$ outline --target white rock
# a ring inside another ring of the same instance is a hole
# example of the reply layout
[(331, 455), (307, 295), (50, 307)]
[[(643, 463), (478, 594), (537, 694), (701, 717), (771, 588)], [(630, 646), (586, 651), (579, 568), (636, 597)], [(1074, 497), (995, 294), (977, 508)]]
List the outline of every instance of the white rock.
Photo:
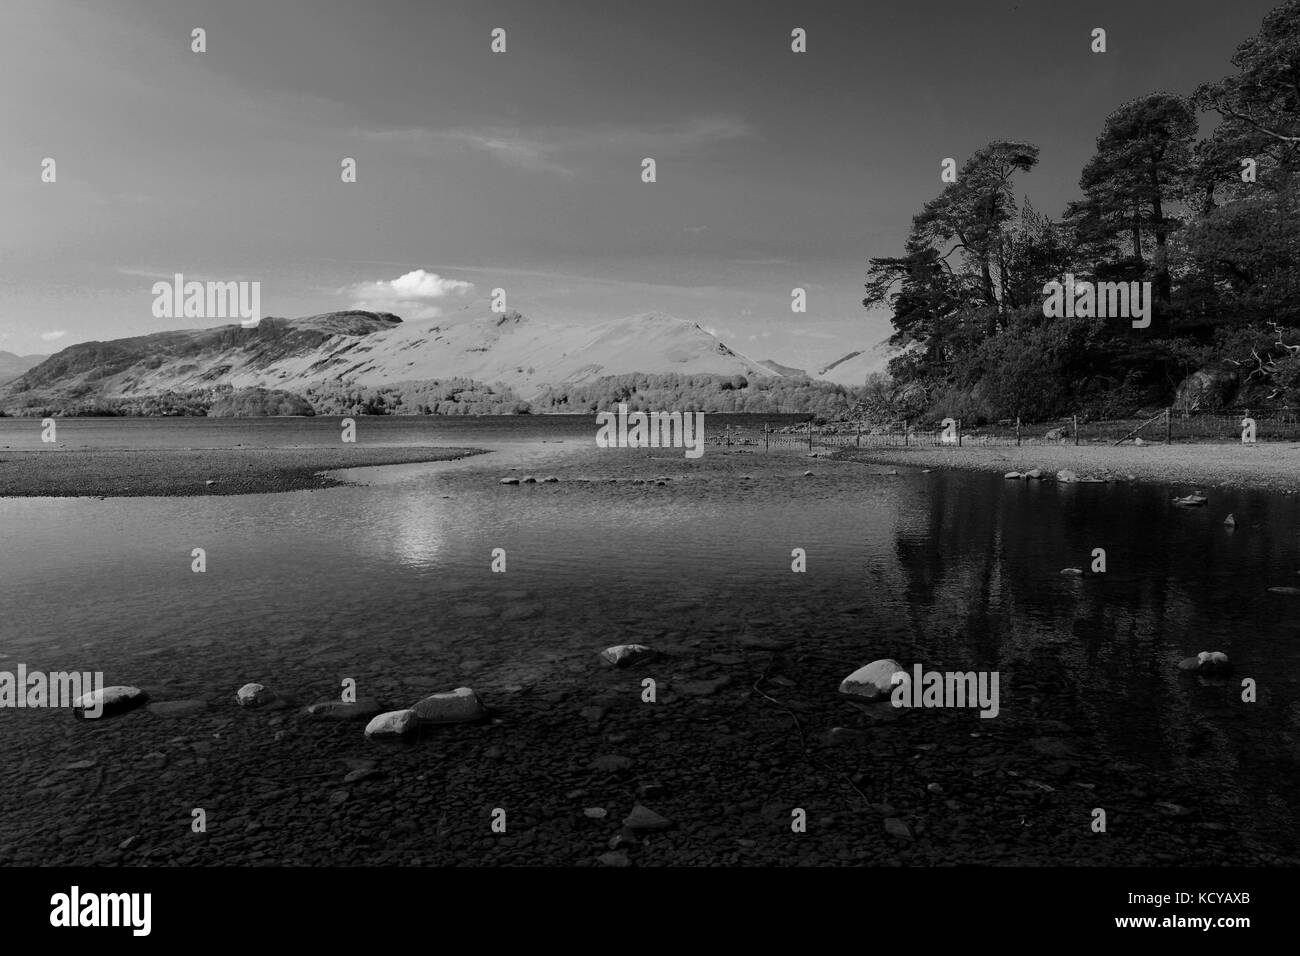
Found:
[(84, 694), (75, 699), (72, 706), (76, 715), (94, 719), (99, 716), (126, 711), (147, 701), (147, 695), (138, 688), (126, 685), (114, 685)]
[(1022, 477), (1030, 479), (1040, 479), (1042, 476), (1041, 469), (1035, 468), (1024, 473)]
[(1056, 475), (1057, 481), (1063, 483), (1071, 483), (1079, 481), (1077, 474), (1070, 470), (1063, 469), (1058, 471)]
[(655, 653), (649, 646), (637, 644), (623, 644), (609, 647), (602, 651), (599, 656), (604, 663), (620, 667), (625, 667), (650, 659)]
[(1019, 479), (1023, 477), (1021, 473), (1016, 471), (1011, 471), (1004, 474), (1004, 479)]
[(461, 687), (449, 692), (437, 693), (428, 696), (416, 703), (411, 710), (420, 723), (454, 723), (471, 721), (483, 718), (486, 714), (486, 709), (477, 695), (471, 688)]
[(410, 709), (391, 711), (378, 715), (368, 722), (364, 732), (367, 737), (393, 737), (406, 735), (414, 731), (418, 725), (419, 721), (414, 711)]
[(273, 696), (265, 686), (259, 683), (250, 682), (240, 687), (236, 693), (237, 703), (242, 707), (255, 707), (263, 705), (269, 702)]
[(1061, 575), (1072, 576), (1082, 575), (1083, 573), (1082, 569), (1070, 567), (1072, 568), (1063, 568), (1060, 573)]
[(901, 665), (891, 659), (881, 659), (864, 666), (845, 678), (839, 686), (839, 692), (872, 700), (889, 697), (896, 686), (892, 683), (893, 674), (904, 670)]

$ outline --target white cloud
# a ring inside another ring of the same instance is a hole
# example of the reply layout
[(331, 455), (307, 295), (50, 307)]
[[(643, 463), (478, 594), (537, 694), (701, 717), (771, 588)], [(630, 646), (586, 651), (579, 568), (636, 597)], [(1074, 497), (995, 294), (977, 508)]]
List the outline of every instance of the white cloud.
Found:
[(436, 303), (452, 295), (464, 296), (474, 290), (473, 283), (448, 278), (418, 269), (391, 280), (384, 280), (356, 284), (348, 290), (354, 298), (353, 308), (395, 313), (407, 319), (427, 319), (437, 317), (442, 311)]
[(52, 330), (40, 334), (40, 338), (47, 342), (51, 342), (56, 341), (66, 336), (67, 332), (64, 330)]

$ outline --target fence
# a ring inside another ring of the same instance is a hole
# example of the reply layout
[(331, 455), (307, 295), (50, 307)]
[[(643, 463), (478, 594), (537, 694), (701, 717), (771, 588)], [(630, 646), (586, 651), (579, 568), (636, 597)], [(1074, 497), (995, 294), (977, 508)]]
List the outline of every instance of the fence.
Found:
[(947, 424), (899, 422), (879, 424), (844, 422), (814, 426), (811, 422), (774, 428), (765, 423), (728, 426), (720, 436), (715, 433), (709, 441), (724, 444), (750, 446), (768, 450), (812, 450), (828, 448), (1043, 445), (1103, 443), (1116, 444), (1138, 440), (1144, 443), (1242, 442), (1245, 418), (1254, 422), (1256, 442), (1300, 441), (1300, 407), (1208, 412), (1180, 412), (1169, 409), (1149, 418), (1090, 421), (1074, 417), (1030, 424), (1007, 421), (966, 428), (959, 420), (945, 420)]

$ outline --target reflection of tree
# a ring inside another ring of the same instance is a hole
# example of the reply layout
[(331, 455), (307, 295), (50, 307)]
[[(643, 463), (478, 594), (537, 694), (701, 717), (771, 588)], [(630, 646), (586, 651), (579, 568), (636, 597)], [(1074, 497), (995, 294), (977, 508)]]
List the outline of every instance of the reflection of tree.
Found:
[[(1241, 691), (1235, 684), (1210, 688), (1176, 670), (1175, 659), (1205, 649), (1270, 661), (1281, 658), (1286, 625), (1271, 610), (1263, 590), (1271, 569), (1298, 565), (1291, 535), (1298, 511), (1294, 502), (1243, 496), (1220, 507), (1251, 515), (1249, 532), (1226, 533), (1218, 513), (1171, 510), (1164, 490), (1102, 485), (1014, 484), (992, 476), (935, 474), (915, 495), (929, 504), (924, 518), (899, 531), (894, 544), (916, 649), (928, 656), (921, 663), (941, 670), (1000, 670), (1009, 716), (1062, 719), (1088, 738), (1086, 745), (1128, 759), (1181, 768), (1200, 786), (1219, 786), (1202, 774), (1201, 760), (1214, 762), (1214, 774), (1256, 776), (1260, 792), (1276, 792), (1266, 759), (1238, 765), (1236, 753), (1278, 748), (1286, 715), (1259, 710), (1253, 720), (1222, 725), (1222, 711)], [(1094, 576), (1089, 569), (1096, 546), (1107, 550), (1108, 573)], [(1263, 734), (1260, 720), (1268, 724), (1272, 743), (1242, 736)], [(1059, 575), (1067, 565), (1085, 569), (1083, 578)]]

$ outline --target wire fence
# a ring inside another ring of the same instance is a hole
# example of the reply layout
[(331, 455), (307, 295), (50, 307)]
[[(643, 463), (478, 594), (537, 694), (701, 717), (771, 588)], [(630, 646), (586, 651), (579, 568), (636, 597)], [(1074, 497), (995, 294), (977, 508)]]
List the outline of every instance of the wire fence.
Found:
[(884, 423), (839, 422), (816, 425), (812, 423), (731, 425), (709, 439), (720, 444), (757, 447), (766, 450), (807, 450), (853, 447), (917, 447), (982, 445), (1143, 444), (1254, 442), (1300, 442), (1300, 407), (1274, 408), (1208, 412), (1184, 412), (1168, 409), (1146, 418), (1091, 421), (1075, 416), (1030, 424), (1012, 420), (969, 427), (955, 419), (912, 423), (906, 420)]

